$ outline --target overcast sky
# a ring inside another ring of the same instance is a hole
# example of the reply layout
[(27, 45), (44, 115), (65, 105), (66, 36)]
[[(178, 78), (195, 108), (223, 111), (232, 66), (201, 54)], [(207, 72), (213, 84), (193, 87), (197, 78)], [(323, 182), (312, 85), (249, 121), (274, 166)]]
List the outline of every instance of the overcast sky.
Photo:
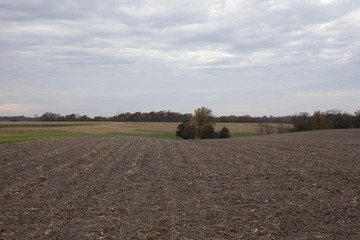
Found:
[(257, 116), (270, 115), (281, 116), (307, 111), (338, 109), (351, 113), (360, 108), (360, 1), (356, 0), (201, 0), (66, 0), (60, 1), (38, 0), (0, 0), (0, 116), (19, 115), (34, 116), (49, 111), (64, 115), (73, 113), (92, 116), (110, 116), (124, 112), (168, 110), (185, 113), (192, 112), (195, 108), (203, 106), (210, 107), (216, 115), (248, 115)]

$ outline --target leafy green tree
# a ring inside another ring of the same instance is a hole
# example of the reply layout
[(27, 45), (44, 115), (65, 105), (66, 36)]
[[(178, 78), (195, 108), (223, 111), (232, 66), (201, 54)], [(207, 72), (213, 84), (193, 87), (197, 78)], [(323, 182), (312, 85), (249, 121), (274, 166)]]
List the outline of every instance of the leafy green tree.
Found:
[(328, 120), (325, 115), (321, 112), (319, 111), (315, 111), (312, 117), (312, 129), (314, 130), (318, 130), (330, 128), (330, 124)]
[(210, 108), (202, 107), (195, 110), (195, 114), (194, 118), (197, 129), (199, 133), (201, 132), (203, 127), (206, 125), (210, 125), (212, 126), (214, 122), (214, 118), (212, 112), (212, 111)]

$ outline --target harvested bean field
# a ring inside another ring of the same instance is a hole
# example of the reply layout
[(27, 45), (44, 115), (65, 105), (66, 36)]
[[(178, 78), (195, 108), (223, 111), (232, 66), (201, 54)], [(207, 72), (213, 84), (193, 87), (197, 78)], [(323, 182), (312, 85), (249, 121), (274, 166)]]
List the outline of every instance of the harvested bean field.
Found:
[(0, 239), (267, 239), (360, 239), (360, 130), (346, 130), (332, 130), (250, 137), (240, 139), (184, 141), (135, 137), (99, 137), (41, 141), (19, 144), (0, 144)]

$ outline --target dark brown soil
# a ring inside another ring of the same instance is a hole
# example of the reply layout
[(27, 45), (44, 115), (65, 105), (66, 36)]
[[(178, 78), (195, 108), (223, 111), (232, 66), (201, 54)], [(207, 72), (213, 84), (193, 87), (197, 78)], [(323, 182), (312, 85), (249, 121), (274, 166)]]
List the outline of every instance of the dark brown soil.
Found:
[(16, 144), (0, 145), (0, 239), (289, 239), (360, 239), (360, 130), (333, 130), (265, 136), (240, 139), (180, 141), (125, 137), (101, 138), (85, 138)]

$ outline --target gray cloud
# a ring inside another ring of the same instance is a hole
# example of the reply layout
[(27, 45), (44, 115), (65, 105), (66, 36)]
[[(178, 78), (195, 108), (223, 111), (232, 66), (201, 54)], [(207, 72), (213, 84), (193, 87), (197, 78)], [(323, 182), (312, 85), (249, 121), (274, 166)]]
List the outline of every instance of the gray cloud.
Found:
[(24, 0), (10, 1), (0, 0), (0, 82), (0, 115), (17, 114), (41, 114), (46, 111), (56, 111), (65, 114), (73, 112), (92, 115), (112, 115), (119, 111), (141, 111), (170, 109), (175, 111), (190, 112), (196, 107), (204, 105), (212, 107), (216, 114), (229, 114), (274, 115), (291, 114), (298, 111), (313, 111), (317, 109), (337, 108), (352, 112), (359, 109), (360, 99), (356, 89), (360, 89), (357, 77), (360, 52), (360, 31), (360, 2), (348, 0), (266, 1), (235, 1), (231, 0), (183, 1), (98, 0), (84, 1), (56, 1)]

